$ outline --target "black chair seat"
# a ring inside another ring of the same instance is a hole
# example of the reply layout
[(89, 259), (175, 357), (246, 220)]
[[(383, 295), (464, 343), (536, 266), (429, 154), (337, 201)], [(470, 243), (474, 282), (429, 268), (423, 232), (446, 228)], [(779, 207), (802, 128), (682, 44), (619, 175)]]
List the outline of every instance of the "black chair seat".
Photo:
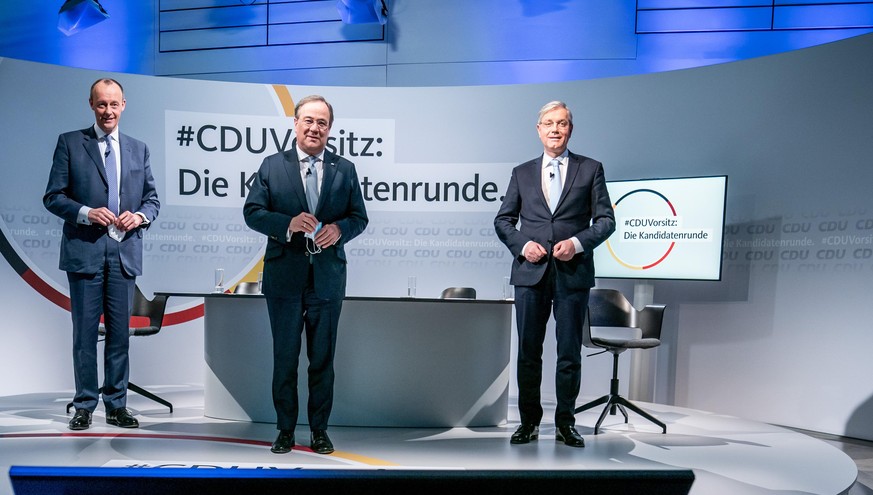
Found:
[(606, 338), (592, 337), (591, 342), (600, 347), (613, 348), (616, 350), (621, 351), (628, 349), (647, 349), (659, 346), (661, 342), (659, 339), (652, 338), (634, 339), (630, 340), (622, 339)]
[(160, 327), (148, 326), (149, 327), (131, 328), (130, 331), (130, 335), (140, 337), (145, 336), (149, 336), (157, 334), (160, 330)]
[(260, 294), (257, 282), (241, 282), (234, 288), (233, 293), (236, 294), (250, 294), (248, 295), (256, 294)]
[[(138, 337), (143, 336), (150, 336), (156, 334), (160, 331), (160, 327), (155, 326), (137, 327), (131, 326), (129, 329), (129, 335)], [(104, 337), (106, 333), (105, 327), (101, 324), (98, 329), (98, 335)]]
[(476, 292), (475, 288), (469, 287), (450, 287), (443, 290), (441, 294), (441, 299), (476, 299)]

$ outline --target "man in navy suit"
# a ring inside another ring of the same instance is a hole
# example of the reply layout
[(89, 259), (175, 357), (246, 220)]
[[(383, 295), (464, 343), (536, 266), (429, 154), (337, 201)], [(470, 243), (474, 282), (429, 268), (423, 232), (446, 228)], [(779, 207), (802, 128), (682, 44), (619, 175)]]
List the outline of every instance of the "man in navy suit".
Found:
[(364, 231), (368, 218), (358, 177), (353, 163), (325, 149), (334, 117), (332, 106), (322, 96), (312, 95), (299, 100), (295, 108), (294, 124), (296, 136), (293, 149), (269, 156), (264, 159), (254, 179), (244, 206), (244, 217), (248, 226), (268, 237), (264, 261), (263, 291), (266, 298), (273, 339), (273, 375), (272, 392), (279, 434), (270, 451), (276, 453), (288, 453), (295, 444), (294, 432), (298, 417), (297, 374), (302, 335), (305, 329), (307, 357), (309, 361), (308, 376), (309, 399), (307, 408), (310, 431), (310, 447), (315, 453), (328, 454), (335, 450), (326, 432), (333, 402), (334, 362), (338, 322), (345, 293), (347, 260), (344, 245)]
[[(142, 274), (142, 233), (157, 216), (160, 206), (150, 166), (148, 147), (142, 142), (119, 132), (118, 124), (126, 103), (121, 85), (113, 79), (101, 79), (92, 84), (89, 102), (97, 123), (86, 128), (60, 135), (54, 153), (52, 167), (43, 201), (47, 210), (64, 220), (60, 251), (60, 269), (66, 271), (69, 284), (73, 333), (73, 359), (76, 391), (73, 402), (76, 411), (68, 426), (74, 430), (87, 430), (101, 394), (105, 406), (107, 423), (124, 428), (137, 428), (138, 422), (126, 407), (129, 366), (129, 321), (134, 294), (136, 276)], [(101, 314), (105, 320), (104, 379), (102, 387), (98, 386), (97, 341)]]
[(521, 423), (509, 441), (513, 444), (523, 444), (538, 439), (543, 410), (541, 403), (542, 355), (547, 323), (553, 310), (556, 323), (557, 357), (555, 378), (557, 402), (555, 414), (556, 439), (571, 447), (584, 447), (584, 440), (575, 428), (575, 402), (580, 390), (582, 333), (590, 289), (595, 284), (593, 250), (615, 231), (614, 211), (608, 193), (602, 164), (594, 159), (569, 152), (567, 146), (573, 130), (573, 116), (564, 102), (552, 101), (539, 111), (537, 130), (544, 147), (544, 154), (513, 168), (507, 191), (494, 223), (497, 235), (513, 254), (510, 282), (514, 287), (518, 335), (517, 376), (519, 391), (518, 405)]

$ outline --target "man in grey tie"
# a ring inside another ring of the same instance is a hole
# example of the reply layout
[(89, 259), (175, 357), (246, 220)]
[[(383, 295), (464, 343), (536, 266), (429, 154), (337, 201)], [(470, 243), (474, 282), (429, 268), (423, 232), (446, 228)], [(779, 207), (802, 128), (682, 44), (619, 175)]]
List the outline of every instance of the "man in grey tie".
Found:
[(590, 288), (594, 286), (593, 250), (613, 233), (615, 226), (613, 207), (608, 194), (602, 163), (568, 151), (568, 143), (573, 131), (573, 117), (565, 102), (553, 101), (541, 108), (536, 128), (544, 148), (543, 154), (514, 168), (502, 204), (494, 222), (497, 235), (513, 255), (510, 282), (515, 288), (515, 304), (518, 334), (518, 353), (517, 358), (518, 404), (521, 423), (510, 439), (511, 444), (525, 444), (537, 439), (543, 412), (541, 402), (542, 356), (547, 324), (552, 311), (556, 322), (557, 356), (555, 381), (557, 401), (555, 413), (556, 439), (571, 447), (584, 447), (584, 440), (575, 428), (575, 402), (580, 390), (582, 333)]
[[(73, 333), (73, 359), (76, 389), (73, 404), (77, 411), (69, 423), (70, 430), (85, 430), (91, 425), (93, 412), (102, 396), (108, 424), (126, 428), (137, 428), (138, 422), (126, 407), (129, 366), (128, 362), (129, 324), (136, 277), (142, 274), (143, 232), (157, 216), (160, 206), (151, 169), (147, 144), (119, 132), (118, 123), (126, 105), (122, 85), (113, 79), (101, 79), (92, 84), (89, 101), (97, 123), (86, 128), (60, 135), (54, 153), (52, 167), (43, 201), (47, 210), (64, 220), (60, 252), (60, 269), (66, 271), (69, 284)], [(105, 319), (104, 376), (102, 386), (98, 385), (97, 342), (101, 314)]]
[(295, 445), (295, 428), (298, 420), (297, 373), (303, 330), (306, 336), (309, 395), (307, 410), (310, 433), (310, 448), (318, 454), (329, 454), (335, 449), (326, 431), (333, 401), (334, 361), (338, 322), (345, 293), (347, 261), (344, 246), (364, 231), (369, 220), (354, 163), (325, 149), (334, 117), (332, 106), (321, 96), (313, 95), (301, 99), (295, 107), (294, 126), (296, 136), (292, 150), (279, 152), (264, 159), (254, 179), (242, 212), (248, 226), (268, 237), (264, 261), (263, 292), (266, 298), (273, 339), (273, 399), (279, 433), (270, 450), (275, 453), (289, 453)]

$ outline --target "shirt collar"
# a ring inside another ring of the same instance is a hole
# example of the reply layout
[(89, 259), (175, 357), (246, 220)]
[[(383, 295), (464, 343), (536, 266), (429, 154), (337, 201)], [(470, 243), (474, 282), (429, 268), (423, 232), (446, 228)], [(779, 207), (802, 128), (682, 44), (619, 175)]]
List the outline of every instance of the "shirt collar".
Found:
[[(295, 146), (298, 157), (300, 162), (306, 161), (308, 162), (307, 157), (308, 159), (309, 154), (303, 151), (299, 146)], [(324, 152), (323, 149), (320, 153), (316, 154), (317, 162), (323, 162)]]
[[(98, 137), (98, 139), (102, 139), (106, 135), (102, 129), (95, 123), (93, 126), (95, 133)], [(109, 134), (115, 142), (119, 142), (119, 131), (117, 125), (114, 130)]]
[[(553, 158), (544, 152), (542, 160), (542, 168), (544, 169), (548, 167)], [(556, 158), (560, 161), (562, 165), (566, 164), (568, 158), (569, 152), (566, 148), (563, 153)]]

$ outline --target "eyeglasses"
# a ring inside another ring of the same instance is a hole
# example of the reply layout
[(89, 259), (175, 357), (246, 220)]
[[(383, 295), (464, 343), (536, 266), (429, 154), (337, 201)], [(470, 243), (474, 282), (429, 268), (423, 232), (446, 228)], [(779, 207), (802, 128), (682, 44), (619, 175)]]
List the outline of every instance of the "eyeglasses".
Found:
[(539, 122), (539, 125), (548, 128), (555, 126), (560, 129), (566, 129), (570, 126), (570, 122), (567, 120), (561, 120), (556, 122), (552, 121)]
[(311, 128), (314, 124), (321, 131), (325, 130), (329, 127), (329, 123), (324, 120), (317, 120), (307, 117), (299, 120), (307, 128)]

